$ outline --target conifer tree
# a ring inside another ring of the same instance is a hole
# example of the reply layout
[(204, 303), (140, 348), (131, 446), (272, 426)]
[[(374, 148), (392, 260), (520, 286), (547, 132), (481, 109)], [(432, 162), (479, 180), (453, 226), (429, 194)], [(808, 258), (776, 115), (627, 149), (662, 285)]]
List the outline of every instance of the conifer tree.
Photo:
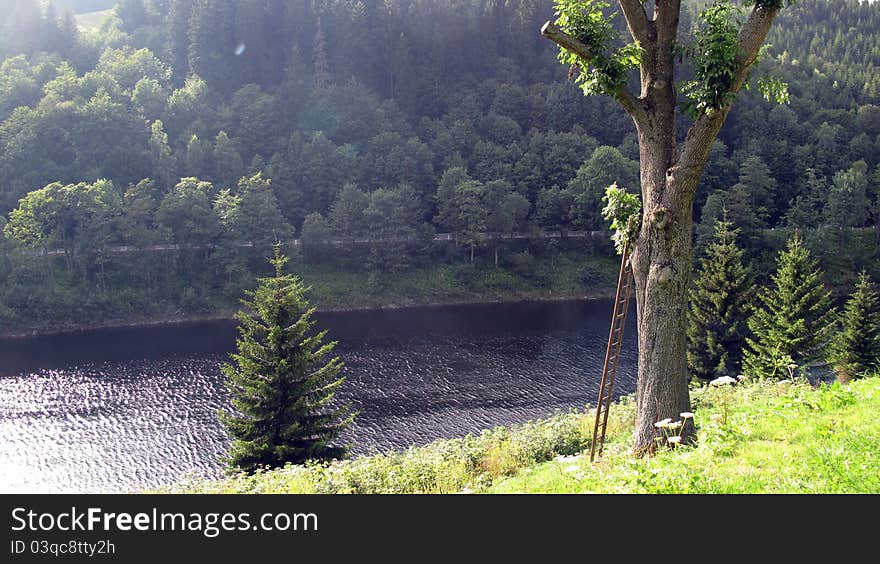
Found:
[(325, 88), (330, 85), (331, 79), (327, 51), (326, 38), (322, 26), (321, 19), (318, 17), (317, 28), (314, 40), (313, 50), (314, 64), (313, 87), (319, 90)]
[(798, 233), (788, 242), (787, 249), (780, 252), (777, 271), (772, 277), (772, 287), (766, 288), (759, 293), (759, 305), (747, 323), (754, 337), (746, 339), (747, 346), (744, 352), (744, 365), (747, 373), (761, 377), (783, 377), (786, 373), (785, 368), (792, 363), (807, 370), (814, 364), (825, 358), (828, 343), (832, 335), (836, 318), (836, 310), (833, 306), (831, 294), (820, 281), (821, 271)]
[(287, 259), (276, 244), (274, 258), (270, 261), (275, 269), (274, 276), (260, 279), (256, 290), (247, 292), (251, 299), (242, 301), (253, 316), (241, 311), (237, 314), (240, 335), (237, 341), (238, 352), (231, 355), (234, 364), (225, 364), (222, 368), (236, 413), (221, 412), (221, 419), (234, 440), (227, 460), (230, 467), (250, 472), (262, 466), (279, 467), (289, 463), (299, 464), (309, 460), (341, 458), (346, 452), (346, 447), (332, 444), (354, 417), (349, 406), (334, 407), (330, 405), (335, 393), (346, 379), (338, 374), (343, 366), (338, 358), (328, 358), (336, 342), (323, 343), (327, 331), (311, 332), (315, 322), (310, 319), (314, 311), (304, 296), (307, 289), (298, 278), (283, 272)]
[(193, 0), (172, 0), (169, 11), (168, 22), (169, 43), (173, 65), (173, 76), (174, 86), (182, 87), (190, 71), (189, 55), (190, 40), (188, 34), (189, 26), (193, 11)]
[(747, 323), (753, 292), (750, 273), (743, 263), (743, 250), (735, 243), (738, 232), (727, 218), (725, 209), (721, 220), (716, 220), (714, 240), (708, 246), (705, 257), (701, 259), (694, 286), (690, 294), (687, 358), (691, 374), (701, 379), (712, 379), (723, 376), (736, 374), (740, 371), (742, 362), (742, 350), (748, 330)]
[(223, 0), (194, 0), (188, 31), (189, 45), (188, 58), (190, 71), (204, 79), (211, 87), (227, 94), (233, 91), (236, 84), (235, 70), (236, 66), (235, 54), (236, 44), (233, 33), (233, 16), (236, 4)]
[(846, 382), (865, 374), (880, 367), (880, 296), (875, 285), (871, 281), (867, 273), (862, 272), (855, 290), (846, 305), (842, 317), (842, 329), (836, 336), (832, 344), (830, 359), (840, 382)]

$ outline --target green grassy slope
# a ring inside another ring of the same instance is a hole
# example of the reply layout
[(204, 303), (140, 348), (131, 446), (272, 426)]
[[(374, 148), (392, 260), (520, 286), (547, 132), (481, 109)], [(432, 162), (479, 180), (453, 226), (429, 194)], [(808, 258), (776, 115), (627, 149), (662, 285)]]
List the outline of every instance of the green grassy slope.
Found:
[(628, 451), (635, 409), (632, 400), (626, 399), (612, 407), (605, 455), (599, 463), (590, 465), (588, 453), (593, 420), (593, 413), (571, 413), (513, 428), (499, 428), (466, 438), (442, 441), (401, 452), (321, 465), (294, 466), (250, 476), (236, 476), (216, 481), (191, 480), (170, 490), (175, 492), (198, 493), (712, 493), (880, 493), (880, 377), (859, 380), (846, 386), (835, 384), (814, 389), (804, 382), (753, 382), (725, 388), (703, 387), (692, 391), (699, 444), (663, 451), (651, 459), (635, 459)]

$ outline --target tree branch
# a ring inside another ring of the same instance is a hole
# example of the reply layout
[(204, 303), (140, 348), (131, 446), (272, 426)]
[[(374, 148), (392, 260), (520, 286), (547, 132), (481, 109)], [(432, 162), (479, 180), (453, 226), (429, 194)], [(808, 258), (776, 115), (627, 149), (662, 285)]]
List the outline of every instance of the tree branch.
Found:
[(643, 47), (647, 45), (649, 41), (649, 22), (641, 0), (619, 0), (620, 6), (626, 20), (628, 28), (633, 39)]
[[(541, 29), (541, 35), (557, 44), (561, 47), (574, 53), (583, 60), (586, 65), (593, 64), (597, 56), (588, 45), (567, 33), (561, 28), (548, 20)], [(624, 85), (620, 85), (611, 95), (630, 114), (637, 124), (643, 123), (646, 117), (645, 109), (637, 98)]]
[(548, 20), (541, 29), (541, 35), (562, 47), (576, 54), (580, 57), (588, 64), (592, 63), (596, 56), (592, 51), (589, 46), (578, 39), (568, 34), (561, 28), (552, 22)]
[[(748, 19), (741, 29), (739, 35), (737, 60), (738, 66), (734, 78), (727, 92), (732, 95), (737, 94), (748, 78), (751, 69), (780, 9), (767, 7), (756, 3)], [(694, 123), (688, 132), (682, 152), (675, 169), (697, 169), (702, 170), (711, 147), (731, 109), (733, 96), (730, 101), (722, 108), (711, 110), (701, 115)]]

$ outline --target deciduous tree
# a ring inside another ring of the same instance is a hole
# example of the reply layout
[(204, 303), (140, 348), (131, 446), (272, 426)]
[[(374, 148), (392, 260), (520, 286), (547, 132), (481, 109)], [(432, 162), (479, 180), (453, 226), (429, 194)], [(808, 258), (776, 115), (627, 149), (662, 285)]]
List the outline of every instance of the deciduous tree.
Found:
[[(729, 113), (737, 93), (743, 87), (774, 20), (786, 0), (755, 0), (745, 21), (739, 25), (734, 6), (723, 0), (706, 9), (689, 58), (694, 68), (694, 79), (676, 88), (676, 61), (682, 49), (679, 34), (682, 0), (618, 0), (632, 42), (618, 48), (614, 43), (615, 27), (603, 11), (609, 4), (592, 0), (555, 0), (558, 18), (542, 26), (541, 35), (561, 46), (560, 62), (572, 66), (572, 76), (587, 94), (604, 94), (613, 98), (629, 113), (636, 128), (639, 141), (643, 218), (632, 256), (638, 306), (639, 354), (636, 433), (633, 447), (636, 453), (650, 452), (654, 449), (655, 422), (690, 410), (686, 353), (686, 300), (692, 262), (693, 201), (712, 146)], [(677, 91), (686, 95), (693, 122), (680, 146), (677, 139)], [(638, 67), (641, 85), (640, 94), (634, 94), (627, 86), (628, 69)], [(778, 83), (764, 82), (766, 93), (783, 96)]]

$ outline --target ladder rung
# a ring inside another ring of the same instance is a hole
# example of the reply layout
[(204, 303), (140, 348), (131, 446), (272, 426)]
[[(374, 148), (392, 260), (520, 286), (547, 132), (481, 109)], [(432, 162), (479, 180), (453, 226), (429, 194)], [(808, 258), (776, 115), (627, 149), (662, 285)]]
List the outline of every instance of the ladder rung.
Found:
[(612, 400), (613, 386), (620, 358), (620, 352), (622, 347), (625, 330), (625, 322), (629, 306), (631, 291), (634, 284), (632, 265), (629, 259), (629, 246), (627, 243), (624, 254), (612, 318), (611, 332), (599, 392), (599, 398), (596, 408), (596, 422), (594, 428), (594, 435), (596, 439), (591, 446), (591, 463), (595, 458), (595, 454), (602, 454), (607, 426), (607, 420)]

